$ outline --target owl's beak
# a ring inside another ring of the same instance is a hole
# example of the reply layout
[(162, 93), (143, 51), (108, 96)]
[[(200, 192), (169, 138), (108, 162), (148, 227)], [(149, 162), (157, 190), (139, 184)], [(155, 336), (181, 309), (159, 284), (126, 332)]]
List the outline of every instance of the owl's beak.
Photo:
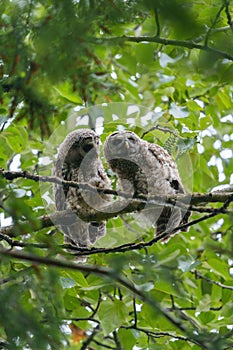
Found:
[(125, 140), (125, 145), (126, 149), (129, 149), (129, 144), (127, 140)]

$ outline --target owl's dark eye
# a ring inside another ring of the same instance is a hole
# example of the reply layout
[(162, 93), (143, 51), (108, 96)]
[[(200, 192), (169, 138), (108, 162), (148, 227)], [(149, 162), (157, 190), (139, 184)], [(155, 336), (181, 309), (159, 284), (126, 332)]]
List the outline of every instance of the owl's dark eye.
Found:
[(131, 136), (129, 137), (128, 138), (129, 141), (134, 142), (136, 141), (134, 137)]
[(116, 131), (114, 132), (110, 135), (111, 138), (118, 134), (120, 132)]
[(90, 144), (83, 145), (83, 150), (87, 153), (95, 146), (93, 144), (89, 143)]

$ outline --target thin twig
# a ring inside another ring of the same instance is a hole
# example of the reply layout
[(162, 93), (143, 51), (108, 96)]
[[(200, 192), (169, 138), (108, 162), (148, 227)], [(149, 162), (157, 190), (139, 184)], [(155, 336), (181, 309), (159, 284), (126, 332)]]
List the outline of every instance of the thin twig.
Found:
[(140, 42), (148, 43), (146, 42), (162, 44), (166, 46), (170, 45), (172, 46), (183, 47), (189, 49), (196, 49), (212, 53), (219, 56), (220, 57), (228, 59), (232, 61), (233, 61), (233, 55), (225, 51), (223, 51), (213, 47), (207, 46), (204, 44), (200, 44), (194, 41), (178, 40), (169, 39), (156, 36), (136, 36), (138, 37), (130, 36), (123, 36), (119, 37), (114, 37), (96, 38), (92, 40), (96, 43), (102, 43), (102, 44), (106, 42), (109, 44), (117, 44), (121, 45), (126, 42), (131, 42), (142, 43)]
[(161, 131), (165, 133), (169, 133), (174, 135), (177, 136), (177, 132), (176, 131), (169, 128), (160, 126), (161, 125), (157, 125), (155, 126), (154, 126), (144, 132), (141, 137), (143, 139), (145, 135), (151, 132), (152, 131), (157, 130)]
[(134, 321), (134, 326), (136, 329), (137, 325), (137, 316), (136, 303), (135, 296), (133, 299), (133, 307)]
[(120, 328), (130, 329), (134, 329), (139, 332), (141, 332), (152, 338), (156, 338), (169, 337), (174, 339), (181, 340), (186, 342), (188, 341), (197, 345), (200, 345), (194, 340), (180, 335), (172, 334), (174, 333), (164, 332), (157, 332), (146, 329), (140, 327), (128, 326), (123, 326)]
[[(231, 30), (231, 27), (229, 26), (224, 26), (222, 27), (216, 28), (212, 28), (211, 32), (210, 32), (209, 36), (212, 35), (216, 34), (217, 33), (225, 32)], [(193, 42), (197, 42), (196, 43), (200, 42), (204, 40), (206, 36), (206, 32), (205, 34), (201, 34), (200, 36), (193, 40)]]
[(159, 37), (161, 32), (160, 24), (159, 19), (158, 13), (157, 9), (154, 9), (154, 16), (157, 30), (156, 31), (156, 36)]
[(213, 28), (214, 28), (219, 18), (221, 13), (223, 10), (225, 6), (225, 4), (222, 4), (216, 15), (214, 20), (212, 26), (208, 28), (208, 30), (206, 34), (204, 45), (207, 46), (208, 46), (208, 43), (209, 37)]
[(115, 349), (118, 350), (123, 350), (121, 346), (120, 342), (118, 338), (117, 332), (115, 331), (113, 331), (113, 336), (115, 344)]
[(225, 0), (224, 2), (226, 17), (227, 15), (227, 21), (229, 25), (229, 26), (233, 32), (233, 25), (232, 18), (230, 13), (230, 9), (229, 8), (230, 2), (229, 0)]
[(100, 326), (98, 324), (92, 331), (92, 332), (83, 343), (80, 349), (81, 350), (86, 350), (88, 349), (88, 345), (92, 342), (95, 336), (99, 331), (100, 330)]
[[(127, 243), (116, 247), (110, 248), (93, 248), (95, 247), (88, 248), (84, 248), (78, 247), (71, 245), (63, 245), (59, 247), (63, 248), (75, 251), (77, 256), (81, 255), (86, 256), (103, 253), (106, 254), (119, 252), (123, 253), (127, 251), (134, 250), (140, 250), (145, 248), (151, 246), (159, 241), (166, 239), (169, 236), (181, 230), (218, 215), (220, 214), (224, 214), (224, 207), (216, 209), (209, 214), (197, 219), (191, 221), (185, 224), (177, 226), (172, 232), (164, 232), (147, 242), (141, 242), (137, 243), (133, 242)], [(12, 246), (33, 246), (39, 248), (48, 248), (48, 246), (44, 244), (26, 243), (19, 242), (10, 240), (7, 236), (14, 236), (14, 226), (12, 226), (1, 229), (2, 234), (1, 238), (5, 240)], [(42, 225), (44, 228), (47, 227), (52, 226), (56, 223), (57, 224), (61, 223), (65, 224), (67, 214), (69, 219), (69, 211), (61, 211), (63, 212), (58, 212), (49, 217), (42, 217)], [(54, 221), (50, 218), (55, 217)]]
[(93, 339), (93, 343), (94, 343), (99, 346), (101, 347), (99, 348), (104, 348), (108, 349), (115, 350), (115, 347), (113, 347), (109, 345), (107, 345), (101, 342), (96, 340), (97, 339)]
[(194, 272), (193, 272), (197, 278), (203, 279), (204, 280), (211, 284), (214, 284), (224, 289), (232, 290), (233, 292), (233, 286), (226, 285), (220, 282), (213, 280), (212, 280), (209, 278), (196, 271)]

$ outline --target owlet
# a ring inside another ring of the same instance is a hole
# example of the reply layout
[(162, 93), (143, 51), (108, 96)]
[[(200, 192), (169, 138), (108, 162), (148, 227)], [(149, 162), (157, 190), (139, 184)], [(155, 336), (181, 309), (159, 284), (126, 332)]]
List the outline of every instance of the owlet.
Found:
[[(129, 193), (133, 196), (142, 194), (147, 197), (156, 196), (160, 196), (174, 195), (180, 193), (185, 193), (179, 174), (178, 169), (174, 161), (165, 149), (156, 144), (150, 143), (139, 138), (135, 133), (128, 131), (118, 131), (113, 133), (105, 140), (104, 151), (106, 159), (110, 167), (117, 175), (120, 189), (125, 192)], [(183, 217), (185, 213), (177, 206), (171, 207), (166, 207), (162, 205), (157, 206), (147, 203), (144, 207), (141, 212), (143, 218), (151, 225), (155, 226), (155, 233), (159, 234), (165, 231), (169, 233), (183, 222)]]
[[(78, 129), (68, 134), (60, 146), (54, 168), (54, 175), (62, 179), (82, 183), (86, 183), (95, 187), (106, 188), (110, 188), (110, 181), (107, 176), (99, 156), (99, 136), (93, 131), (89, 129)], [(106, 203), (107, 197), (101, 196), (97, 191), (93, 192), (83, 191), (77, 188), (71, 187), (67, 187), (55, 184), (54, 189), (55, 201), (56, 207), (58, 211), (65, 210), (71, 208), (74, 213), (74, 218), (69, 225), (62, 225), (61, 227), (65, 235), (65, 241), (73, 244), (79, 247), (86, 247), (92, 244), (106, 233), (106, 222), (86, 222), (80, 219), (75, 213), (77, 209), (85, 207), (99, 209)]]

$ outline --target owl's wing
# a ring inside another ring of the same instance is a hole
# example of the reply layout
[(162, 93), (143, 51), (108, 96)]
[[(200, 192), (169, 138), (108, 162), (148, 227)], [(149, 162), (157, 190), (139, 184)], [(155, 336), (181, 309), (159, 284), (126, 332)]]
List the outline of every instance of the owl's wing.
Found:
[[(68, 207), (67, 199), (67, 195), (69, 188), (62, 186), (63, 185), (54, 184), (54, 189), (53, 187), (55, 201), (55, 205), (57, 210), (60, 211), (66, 210)], [(71, 178), (70, 174), (69, 176), (69, 172), (68, 165), (62, 160), (64, 159), (58, 159), (55, 164), (54, 167), (53, 171), (53, 175), (58, 177), (61, 179), (67, 180)], [(70, 243), (76, 245), (76, 244), (72, 239), (73, 234), (76, 230), (77, 226), (81, 228), (80, 225), (80, 221), (78, 224), (76, 221), (76, 217), (71, 218), (71, 224), (69, 225), (60, 225), (61, 230), (62, 230), (65, 235), (65, 243)], [(81, 231), (87, 231), (82, 228)], [(75, 219), (75, 223), (73, 223), (74, 221)], [(83, 226), (87, 226), (87, 223), (86, 225)]]
[[(57, 210), (60, 211), (67, 209), (67, 204), (66, 200), (67, 194), (69, 188), (67, 188), (61, 185), (55, 184), (54, 183), (53, 190), (54, 194), (55, 204)], [(60, 159), (58, 159), (55, 163), (53, 170), (53, 175), (56, 176), (61, 179), (68, 180), (68, 170), (63, 164), (64, 162)]]
[(103, 237), (106, 233), (106, 223), (107, 222), (103, 221), (99, 223), (95, 222), (91, 222), (89, 225), (89, 238), (90, 244), (94, 244), (99, 238)]
[[(106, 221), (101, 221), (103, 222), (90, 222), (89, 227), (89, 238), (90, 244), (94, 244), (95, 242), (106, 234)], [(111, 183), (106, 173), (101, 161), (99, 161), (99, 163), (96, 169), (96, 183), (93, 185), (101, 188), (111, 188)], [(108, 195), (100, 195), (101, 199), (104, 200), (110, 200), (110, 196)], [(101, 205), (99, 203), (98, 205), (99, 209), (101, 209)], [(100, 203), (100, 202), (97, 197), (97, 202)]]
[(84, 248), (89, 246), (94, 243), (101, 237), (106, 234), (106, 226), (105, 222), (99, 223), (93, 223), (85, 222), (76, 216), (76, 217), (72, 224), (64, 227), (65, 226), (62, 227), (63, 231), (65, 234), (65, 242), (67, 243), (71, 243), (72, 245)]
[(161, 167), (167, 170), (165, 174), (169, 176), (165, 179), (170, 182), (171, 193), (177, 194), (180, 193), (185, 193), (185, 191), (180, 178), (178, 170), (176, 164), (172, 158), (167, 151), (158, 145), (150, 143), (148, 143), (148, 151), (149, 151), (151, 155), (156, 161), (160, 163)]
[[(183, 185), (180, 178), (178, 170), (176, 164), (172, 158), (165, 149), (156, 144), (148, 143), (148, 150), (152, 158), (159, 163), (161, 167), (161, 176), (165, 175), (164, 181), (168, 182), (169, 184), (168, 190), (166, 194), (184, 194), (185, 192)], [(161, 212), (157, 220), (156, 225), (156, 235), (157, 235), (165, 231), (169, 231), (183, 223), (187, 222), (190, 215), (190, 213), (183, 212), (180, 208), (176, 207), (172, 208), (168, 207), (164, 207)]]
[[(95, 222), (85, 222), (79, 218), (75, 213), (69, 225), (61, 225), (61, 228), (65, 235), (65, 242), (81, 247), (86, 247), (96, 242), (100, 238), (106, 234), (106, 222), (104, 221), (99, 223)], [(81, 196), (76, 189), (63, 186), (55, 184), (54, 189), (55, 202), (57, 210), (59, 211), (68, 209), (69, 207), (73, 208), (79, 205), (80, 197)], [(76, 181), (78, 178), (78, 174), (74, 173), (73, 169), (70, 169), (68, 164), (59, 159), (58, 159), (54, 168), (54, 175), (65, 180), (70, 181)], [(103, 168), (101, 167), (97, 168), (98, 174), (99, 179), (100, 177), (101, 182), (106, 183), (106, 187), (109, 186), (110, 182)]]

